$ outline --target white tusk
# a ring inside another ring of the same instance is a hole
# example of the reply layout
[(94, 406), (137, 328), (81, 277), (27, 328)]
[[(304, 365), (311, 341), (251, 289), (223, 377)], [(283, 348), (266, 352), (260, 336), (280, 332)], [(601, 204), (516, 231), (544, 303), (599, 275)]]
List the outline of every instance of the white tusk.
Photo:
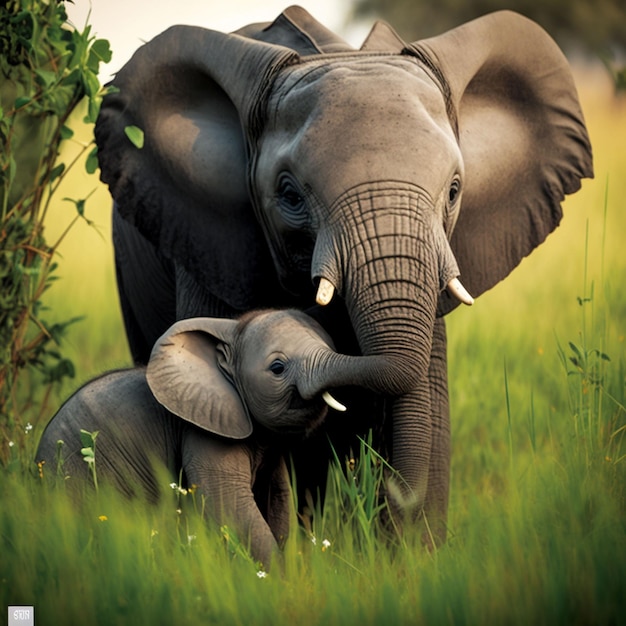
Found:
[(458, 278), (454, 277), (448, 283), (447, 287), (451, 294), (455, 296), (458, 300), (467, 305), (471, 305), (474, 303), (474, 299), (467, 291)]
[(334, 294), (335, 288), (332, 283), (325, 278), (322, 277), (320, 280), (316, 297), (316, 302), (320, 305), (325, 306), (330, 303), (332, 299)]
[(337, 401), (327, 390), (322, 395), (322, 396), (327, 405), (332, 408), (338, 411), (342, 412), (347, 410), (346, 406)]

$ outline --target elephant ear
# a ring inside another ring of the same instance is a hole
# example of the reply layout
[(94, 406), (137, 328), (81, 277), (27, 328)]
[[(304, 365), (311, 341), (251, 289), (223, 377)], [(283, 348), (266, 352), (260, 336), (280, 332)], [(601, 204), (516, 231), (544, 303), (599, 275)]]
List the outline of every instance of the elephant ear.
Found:
[(374, 24), (359, 50), (364, 51), (379, 52), (383, 51), (399, 54), (406, 48), (406, 44), (391, 26), (386, 21), (378, 20)]
[[(550, 36), (536, 23), (510, 11), (500, 11), (477, 19), (440, 36), (418, 42), (409, 47), (426, 65), (440, 83), (447, 99), (449, 115), (457, 129), (465, 166), (465, 177), (461, 210), (451, 241), (460, 268), (462, 281), (472, 295), (478, 296), (502, 279), (558, 225), (562, 216), (561, 203), (565, 195), (579, 190), (581, 177), (593, 177), (591, 148), (572, 75), (566, 59)], [(440, 313), (449, 313), (459, 302), (443, 293), (440, 303)]]
[(239, 34), (259, 40), (287, 47), (303, 55), (311, 55), (347, 51), (354, 49), (344, 40), (315, 19), (304, 8), (297, 6), (289, 6), (272, 24), (257, 24), (246, 27), (237, 31)]
[(156, 342), (149, 361), (146, 375), (148, 384), (157, 401), (174, 414), (209, 432), (232, 439), (244, 439), (252, 433), (253, 428), (245, 407), (235, 388), (220, 367), (219, 343), (231, 344), (237, 323), (233, 320), (210, 318), (193, 318), (177, 322)]
[[(139, 49), (111, 82), (115, 90), (104, 98), (95, 131), (102, 180), (107, 183), (121, 215), (132, 224), (167, 257), (183, 265), (199, 283), (233, 307), (241, 310), (262, 304), (277, 286), (273, 264), (262, 233), (253, 213), (247, 189), (246, 137), (255, 109), (274, 73), (298, 58), (295, 52), (277, 45), (191, 26), (174, 26)], [(127, 133), (132, 126), (143, 130), (144, 143), (131, 141)]]

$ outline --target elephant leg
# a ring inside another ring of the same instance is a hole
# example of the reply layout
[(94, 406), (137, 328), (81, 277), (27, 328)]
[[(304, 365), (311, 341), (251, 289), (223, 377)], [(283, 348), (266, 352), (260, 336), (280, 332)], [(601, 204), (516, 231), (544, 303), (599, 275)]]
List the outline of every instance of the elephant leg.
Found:
[(258, 472), (253, 489), (255, 500), (264, 518), (267, 522), (278, 545), (282, 547), (288, 536), (290, 524), (290, 510), (292, 499), (289, 474), (283, 456), (279, 455), (270, 465)]
[(450, 470), (450, 422), (447, 377), (447, 343), (445, 321), (442, 317), (436, 319), (435, 323), (429, 371), (432, 423), (432, 442), (428, 482), (424, 507), (424, 513), (428, 527), (427, 544), (442, 545), (446, 539)]
[(120, 216), (115, 206), (113, 212), (113, 240), (114, 244), (116, 273), (119, 297), (128, 341), (133, 361), (137, 364), (147, 364), (154, 343), (168, 327), (176, 321), (176, 288), (174, 264), (163, 257), (149, 241), (143, 237), (135, 227)]
[(183, 440), (182, 461), (187, 483), (196, 485), (205, 502), (205, 516), (211, 519), (219, 526), (227, 525), (241, 542), (248, 547), (254, 559), (262, 563), (265, 568), (269, 568), (272, 558), (278, 554), (278, 544), (254, 497), (252, 482), (258, 466), (255, 452), (243, 443), (222, 440), (194, 427), (190, 427)]

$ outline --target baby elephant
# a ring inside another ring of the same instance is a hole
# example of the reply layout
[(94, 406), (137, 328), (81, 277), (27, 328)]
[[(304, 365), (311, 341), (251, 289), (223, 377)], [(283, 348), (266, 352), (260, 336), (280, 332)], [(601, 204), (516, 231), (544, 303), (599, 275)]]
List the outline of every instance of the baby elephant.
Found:
[(63, 472), (73, 482), (89, 480), (89, 469), (81, 454), (80, 430), (98, 431), (96, 450), (97, 478), (107, 480), (131, 496), (138, 486), (150, 499), (157, 499), (160, 490), (153, 461), (164, 463), (177, 480), (181, 469), (187, 485), (195, 484), (206, 501), (205, 511), (219, 523), (230, 523), (241, 540), (248, 541), (253, 557), (268, 566), (271, 555), (288, 533), (290, 490), (284, 455), (289, 435), (305, 436), (325, 418), (328, 403), (340, 410), (344, 408), (322, 389), (309, 399), (303, 399), (298, 390), (299, 377), (310, 376), (315, 362), (333, 351), (331, 339), (315, 321), (297, 310), (252, 312), (238, 320), (207, 318), (186, 319), (175, 324), (155, 343), (147, 369), (133, 369), (108, 373), (84, 386), (63, 405), (45, 429), (37, 453), (37, 461), (45, 461), (49, 473), (55, 466), (59, 439)]

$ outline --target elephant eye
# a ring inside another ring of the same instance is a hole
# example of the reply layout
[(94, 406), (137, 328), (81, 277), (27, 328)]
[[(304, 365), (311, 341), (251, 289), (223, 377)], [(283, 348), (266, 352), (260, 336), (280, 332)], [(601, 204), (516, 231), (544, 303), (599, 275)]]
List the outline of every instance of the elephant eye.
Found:
[(272, 373), (277, 376), (281, 375), (285, 370), (285, 366), (284, 362), (279, 359), (275, 359), (270, 365), (269, 368)]
[(277, 189), (277, 198), (279, 203), (283, 210), (283, 216), (289, 223), (293, 222), (293, 226), (297, 227), (300, 226), (302, 221), (306, 221), (305, 200), (303, 196), (300, 192), (297, 184), (289, 173), (283, 172), (278, 180)]
[(460, 179), (454, 178), (451, 183), (448, 194), (448, 201), (450, 206), (454, 205), (460, 195), (461, 185)]
[(293, 207), (298, 207), (303, 201), (303, 199), (298, 192), (293, 189), (289, 188), (284, 190), (281, 195), (284, 201), (288, 204)]

